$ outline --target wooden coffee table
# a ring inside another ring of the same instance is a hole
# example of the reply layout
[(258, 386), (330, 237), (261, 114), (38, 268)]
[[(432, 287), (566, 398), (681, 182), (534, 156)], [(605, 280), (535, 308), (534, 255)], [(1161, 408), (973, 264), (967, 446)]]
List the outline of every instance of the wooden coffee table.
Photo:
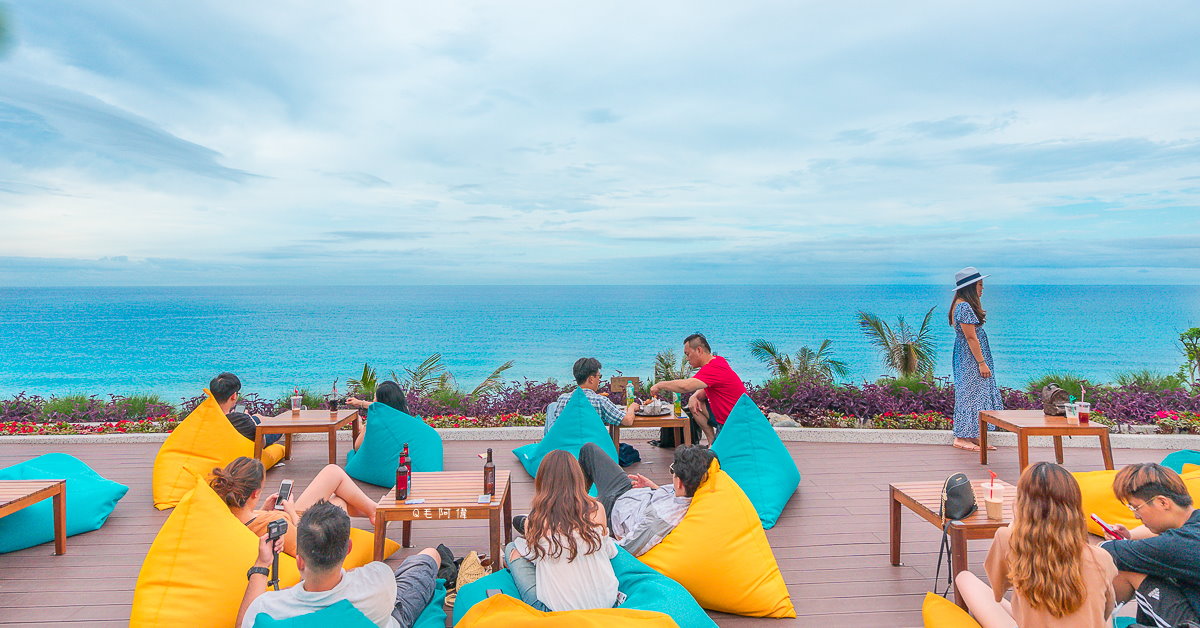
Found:
[(59, 555), (65, 554), (66, 544), (65, 480), (2, 480), (0, 484), (0, 518), (48, 498), (52, 498), (55, 552)]
[(402, 521), (402, 546), (411, 548), (411, 527), (414, 520), (472, 520), (487, 519), (490, 524), (490, 548), (493, 571), (499, 570), (502, 550), (500, 531), (503, 526), (505, 544), (512, 541), (512, 509), (509, 471), (497, 469), (495, 491), (490, 503), (481, 504), (477, 501), (483, 490), (483, 473), (481, 468), (476, 471), (430, 472), (412, 472), (412, 487), (408, 500), (424, 499), (424, 503), (414, 504), (396, 503), (394, 488), (381, 498), (377, 506), (374, 543), (374, 561), (382, 560), (388, 521)]
[(260, 460), (266, 434), (284, 434), (285, 451), (284, 458), (291, 459), (292, 435), (298, 433), (328, 433), (329, 464), (337, 464), (337, 452), (336, 437), (337, 431), (347, 424), (352, 424), (352, 438), (356, 440), (359, 432), (353, 421), (358, 411), (352, 408), (339, 410), (335, 417), (327, 410), (301, 410), (297, 416), (288, 410), (272, 418), (266, 418), (256, 427), (254, 457)]
[[(682, 429), (683, 435), (682, 442), (686, 445), (692, 445), (692, 431), (689, 424), (692, 420), (685, 416), (681, 417), (670, 414), (656, 416), (641, 416), (635, 415), (633, 425), (629, 426), (615, 425), (610, 425), (609, 430), (614, 444), (619, 450), (620, 436), (621, 427), (637, 428), (642, 427), (650, 428), (661, 427), (675, 428), (677, 432)], [(677, 435), (676, 443), (681, 442)]]
[[(983, 501), (984, 493), (977, 481), (973, 481), (978, 510), (966, 519), (951, 522), (949, 528), (951, 576), (967, 570), (967, 540), (994, 538), (995, 530), (1008, 525), (1012, 520), (1017, 487), (1001, 481), (995, 482), (1004, 487), (1004, 498), (1003, 519), (999, 521), (988, 519)], [(900, 566), (901, 520), (901, 505), (905, 506), (937, 528), (942, 529), (942, 520), (939, 516), (941, 497), (944, 482), (914, 482), (890, 484), (890, 539), (891, 564)], [(955, 585), (955, 598), (959, 606), (966, 607)]]
[(987, 445), (987, 425), (991, 424), (1017, 434), (1019, 467), (1022, 472), (1029, 465), (1028, 437), (1052, 435), (1057, 463), (1063, 464), (1062, 436), (1098, 436), (1105, 468), (1110, 470), (1114, 468), (1110, 444), (1108, 427), (1092, 422), (1085, 424), (1068, 424), (1065, 417), (1045, 415), (1041, 410), (998, 410), (981, 412), (979, 417), (980, 429), (980, 463), (986, 465), (988, 456)]

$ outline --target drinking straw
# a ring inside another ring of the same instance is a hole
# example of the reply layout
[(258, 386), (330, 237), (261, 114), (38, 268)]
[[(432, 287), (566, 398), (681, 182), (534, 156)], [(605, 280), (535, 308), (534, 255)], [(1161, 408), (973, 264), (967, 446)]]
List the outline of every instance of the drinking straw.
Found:
[(995, 500), (995, 481), (997, 476), (995, 472), (989, 469), (989, 473), (991, 477), (991, 484), (989, 489), (990, 497)]

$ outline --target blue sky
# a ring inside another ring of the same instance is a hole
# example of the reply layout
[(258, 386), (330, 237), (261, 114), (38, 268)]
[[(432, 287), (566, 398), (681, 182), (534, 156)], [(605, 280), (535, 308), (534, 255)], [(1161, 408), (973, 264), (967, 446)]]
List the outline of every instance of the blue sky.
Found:
[(245, 2), (25, 2), (3, 4), (11, 36), (0, 70), (0, 285), (635, 283), (945, 283), (960, 266), (976, 265), (1004, 283), (1200, 283), (1200, 14), (1193, 3), (715, 2), (244, 3)]

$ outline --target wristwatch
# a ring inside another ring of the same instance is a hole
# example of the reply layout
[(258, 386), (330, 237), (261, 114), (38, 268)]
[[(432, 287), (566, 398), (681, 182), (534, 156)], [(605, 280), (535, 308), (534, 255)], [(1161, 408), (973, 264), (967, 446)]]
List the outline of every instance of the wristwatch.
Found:
[(247, 579), (249, 580), (252, 576), (256, 574), (260, 574), (269, 578), (270, 574), (270, 569), (266, 567), (256, 566), (252, 566), (247, 572)]

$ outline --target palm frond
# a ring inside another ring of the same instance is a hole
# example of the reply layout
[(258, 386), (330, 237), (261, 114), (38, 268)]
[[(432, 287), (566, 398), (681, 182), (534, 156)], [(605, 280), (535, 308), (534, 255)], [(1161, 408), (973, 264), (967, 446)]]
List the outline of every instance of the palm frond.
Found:
[(347, 383), (351, 388), (351, 392), (355, 394), (361, 394), (369, 396), (374, 396), (378, 383), (376, 370), (368, 364), (364, 364), (363, 371), (358, 379), (348, 379)]
[(503, 381), (502, 374), (505, 371), (513, 367), (514, 363), (511, 359), (497, 368), (486, 378), (470, 393), (470, 397), (477, 398), (481, 395), (495, 391), (501, 386)]
[(443, 356), (439, 353), (434, 353), (427, 358), (418, 366), (414, 369), (405, 369), (407, 375), (407, 387), (414, 392), (426, 393), (439, 388), (442, 381), (442, 377), (446, 372), (446, 367), (441, 361)]
[(791, 375), (794, 369), (790, 357), (780, 352), (774, 344), (763, 339), (757, 339), (750, 342), (751, 355), (760, 361), (766, 363), (773, 374), (777, 376), (784, 377)]
[(684, 357), (677, 358), (674, 350), (668, 349), (658, 353), (655, 358), (654, 373), (654, 381), (656, 382), (689, 378), (695, 371)]

